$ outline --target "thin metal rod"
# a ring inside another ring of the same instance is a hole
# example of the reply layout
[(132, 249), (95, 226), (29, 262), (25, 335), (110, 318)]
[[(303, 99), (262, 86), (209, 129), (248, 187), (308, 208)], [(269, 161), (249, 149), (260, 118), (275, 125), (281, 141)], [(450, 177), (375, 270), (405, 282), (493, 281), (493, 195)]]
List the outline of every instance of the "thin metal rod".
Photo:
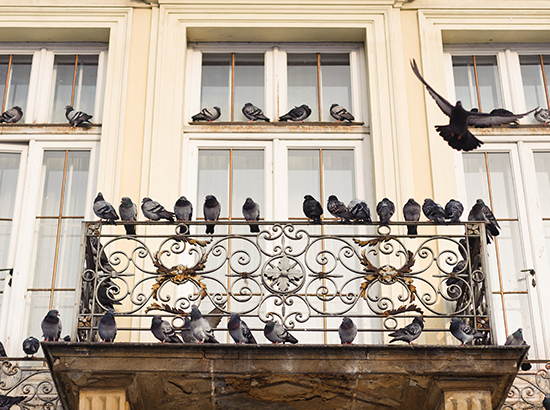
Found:
[(234, 120), (234, 94), (235, 82), (234, 84), (235, 76), (235, 52), (230, 55), (232, 56), (231, 63), (231, 115), (230, 119), (232, 123)]
[(5, 88), (4, 93), (2, 107), (0, 112), (4, 112), (5, 110), (5, 106), (7, 99), (8, 88), (12, 63), (12, 59), (13, 55), (11, 53), (9, 56), (7, 73), (6, 76)]
[[(228, 220), (231, 221), (232, 219), (232, 205), (233, 183), (233, 149), (229, 149), (229, 155), (230, 153), (229, 162), (229, 199)], [(231, 286), (231, 276), (230, 278), (231, 271), (231, 267), (228, 258), (227, 265), (227, 280), (226, 284), (228, 290)], [(227, 246), (227, 250), (229, 256), (232, 251), (231, 240), (229, 240)], [(227, 310), (230, 311), (231, 307), (231, 298), (227, 298)], [(232, 231), (232, 227), (231, 223), (228, 227), (228, 235), (231, 235)], [(228, 333), (226, 333), (227, 342), (230, 342)]]
[[(319, 151), (319, 163), (320, 185), (320, 201), (322, 205), (324, 202), (324, 188), (323, 184), (324, 180), (323, 169), (323, 151), (322, 147)], [(327, 320), (325, 316), (323, 319), (323, 326), (326, 330), (327, 326)], [(326, 313), (326, 302), (327, 301), (323, 300), (323, 313)], [(321, 224), (321, 235), (325, 235), (325, 227)], [(322, 249), (324, 252), (325, 248), (325, 240), (323, 239), (321, 241)], [(324, 343), (326, 344), (328, 343), (327, 334), (325, 331), (324, 336)], [(323, 263), (322, 268), (322, 272), (325, 273), (326, 271), (326, 267)], [(323, 286), (326, 286), (326, 280), (324, 277), (322, 280)], [(324, 219), (322, 214), (321, 218)]]
[(543, 81), (545, 92), (546, 99), (547, 103), (547, 107), (550, 108), (550, 99), (548, 91), (547, 81), (546, 76), (544, 63), (543, 56), (542, 54), (539, 55), (540, 59), (541, 67), (543, 77)]
[(78, 54), (76, 54), (75, 57), (75, 63), (73, 77), (72, 91), (71, 100), (71, 106), (74, 106), (74, 100), (76, 84), (76, 80), (78, 67)]
[(473, 54), (473, 59), (474, 71), (476, 86), (476, 90), (478, 102), (478, 106), (479, 112), (482, 112), (481, 101), (480, 92), (478, 75), (477, 70), (476, 56), (474, 55)]
[(318, 95), (318, 106), (319, 120), (321, 123), (322, 119), (322, 115), (321, 98), (321, 72), (320, 57), (320, 53), (317, 53), (317, 75)]

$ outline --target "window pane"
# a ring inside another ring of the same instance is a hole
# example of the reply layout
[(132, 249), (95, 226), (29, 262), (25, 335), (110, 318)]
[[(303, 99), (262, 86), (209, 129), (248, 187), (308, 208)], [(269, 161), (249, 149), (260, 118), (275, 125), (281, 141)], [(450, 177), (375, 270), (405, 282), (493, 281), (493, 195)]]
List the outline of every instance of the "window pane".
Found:
[(455, 86), (455, 92), (457, 101), (461, 101), (464, 108), (468, 110), (479, 106), (477, 102), (475, 76), (473, 62), (473, 58), (470, 56), (459, 56), (452, 58), (453, 66), (453, 71)]
[(249, 121), (243, 114), (241, 110), (248, 101), (263, 110), (265, 109), (264, 92), (265, 75), (264, 74), (264, 54), (235, 54), (234, 99), (234, 121)]
[[(520, 60), (520, 64), (526, 108), (538, 107), (547, 108), (548, 104), (545, 91), (543, 74), (539, 55), (527, 56), (519, 56)], [(529, 123), (538, 124), (538, 123), (531, 114), (527, 118)], [(546, 69), (550, 69), (547, 62), (546, 65), (545, 63)], [(544, 58), (550, 61), (548, 56)]]
[(296, 217), (305, 218), (302, 207), (303, 201), (305, 195), (311, 195), (317, 200), (321, 202), (320, 193), (320, 171), (319, 150), (304, 150), (294, 149), (288, 151), (288, 205), (289, 217)]
[(64, 197), (63, 216), (84, 216), (86, 201), (88, 174), (90, 162), (90, 151), (69, 151), (68, 156), (66, 182), (66, 191)]
[(94, 116), (95, 101), (97, 84), (98, 68), (99, 55), (79, 55), (78, 61), (77, 74), (75, 86), (74, 108)]
[[(27, 326), (26, 335), (32, 335), (42, 340), (41, 322), (50, 308), (50, 292), (29, 292), (27, 308)], [(56, 309), (60, 312), (60, 318), (62, 325), (62, 329), (61, 338), (72, 333), (72, 323), (74, 314), (75, 302), (75, 293), (71, 291), (54, 292), (51, 308)], [(37, 355), (41, 354), (42, 350), (40, 350)]]
[(58, 216), (60, 211), (60, 207), (63, 179), (63, 173), (65, 161), (65, 151), (45, 151), (43, 160), (42, 173), (44, 180), (42, 206), (40, 216)]
[(488, 153), (488, 159), (490, 174), (491, 188), (493, 199), (493, 212), (497, 219), (502, 218), (517, 218), (516, 199), (510, 160), (509, 153)]
[(58, 219), (37, 219), (35, 230), (35, 243), (33, 249), (37, 249), (34, 264), (34, 275), (31, 287), (34, 289), (52, 288), (52, 283), (56, 245), (58, 223)]
[(288, 111), (292, 108), (306, 103), (311, 109), (312, 113), (306, 121), (319, 121), (318, 110), (318, 93), (317, 54), (297, 54), (289, 53), (287, 56), (287, 83), (288, 105)]
[(344, 54), (321, 54), (321, 72), (322, 108), (322, 121), (336, 121), (330, 114), (330, 108), (333, 103), (337, 103), (345, 108), (353, 114), (351, 99), (351, 83), (349, 53)]
[[(32, 56), (26, 55), (14, 55), (12, 58), (11, 68), (8, 83), (8, 91), (4, 108), (4, 110), (10, 109), (14, 106), (18, 106), (22, 108), (24, 114), (25, 113), (28, 94), (32, 60)], [(0, 98), (3, 99), (4, 95), (7, 77), (6, 76), (9, 63), (9, 56), (0, 56)], [(19, 122), (24, 122), (25, 116)]]
[(538, 203), (541, 210), (542, 218), (549, 219), (543, 221), (543, 225), (545, 237), (547, 253), (550, 262), (550, 237), (550, 152), (533, 152), (536, 174), (538, 193)]
[(232, 207), (232, 217), (242, 218), (242, 207), (247, 197), (251, 197), (254, 201), (260, 205), (261, 217), (265, 211), (264, 202), (264, 187), (265, 183), (264, 170), (264, 150), (233, 150), (233, 177), (232, 186), (233, 190)]
[(323, 171), (324, 193), (323, 204), (325, 205), (329, 195), (335, 195), (346, 204), (350, 201), (355, 198), (354, 150), (323, 150)]
[(195, 213), (198, 217), (203, 218), (203, 208), (204, 200), (206, 195), (214, 195), (221, 204), (221, 212), (220, 217), (228, 217), (229, 205), (229, 160), (230, 154), (229, 150), (199, 150), (198, 165), (198, 188), (196, 209)]
[[(61, 222), (60, 238), (55, 283), (55, 288), (76, 288), (78, 279), (78, 263), (81, 232), (81, 222), (85, 219), (66, 219)], [(51, 284), (47, 287), (52, 287)]]
[(211, 53), (202, 53), (202, 60), (201, 100), (201, 108), (217, 106), (221, 109), (221, 115), (218, 121), (230, 121), (230, 85), (231, 63), (231, 54)]
[(13, 215), (18, 177), (20, 162), (20, 153), (9, 153), (5, 152), (0, 154), (0, 218), (12, 219)]
[(483, 199), (487, 204), (489, 201), (489, 190), (487, 178), (487, 172), (484, 153), (477, 153), (473, 154), (467, 153), (469, 154), (463, 154), (463, 160), (465, 176), (465, 183), (467, 191), (467, 204), (465, 204), (465, 213), (473, 205), (478, 198)]

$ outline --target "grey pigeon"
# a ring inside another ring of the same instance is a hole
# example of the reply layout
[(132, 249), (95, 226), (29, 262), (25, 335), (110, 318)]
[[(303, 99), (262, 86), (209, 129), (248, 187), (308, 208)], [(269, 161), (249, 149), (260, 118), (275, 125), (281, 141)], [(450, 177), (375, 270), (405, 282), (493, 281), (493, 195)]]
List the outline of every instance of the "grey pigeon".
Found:
[(4, 347), (2, 342), (0, 342), (0, 357), (7, 357), (7, 355)]
[(193, 212), (193, 207), (190, 201), (189, 202), (185, 196), (181, 196), (176, 202), (174, 206), (174, 211), (176, 218), (176, 220), (181, 221), (191, 221)]
[(323, 209), (320, 203), (316, 200), (310, 195), (305, 195), (303, 205), (303, 211), (308, 220), (312, 220), (314, 224), (322, 224), (321, 217), (323, 213)]
[(350, 113), (343, 107), (337, 104), (332, 104), (330, 108), (330, 112), (331, 116), (339, 122), (343, 121), (352, 122), (354, 121), (354, 116)]
[(341, 342), (341, 344), (352, 344), (353, 340), (357, 337), (357, 327), (352, 320), (348, 317), (344, 317), (339, 327), (338, 331)]
[[(123, 197), (119, 206), (119, 210), (120, 216), (122, 221), (129, 222), (135, 222), (137, 219), (137, 205), (133, 203), (129, 197)], [(136, 228), (134, 224), (127, 224), (124, 225), (127, 235), (136, 235)]]
[[(260, 220), (260, 206), (251, 199), (253, 198), (247, 197), (242, 207), (243, 218), (244, 217), (246, 221), (251, 222), (255, 222)], [(252, 224), (248, 226), (250, 227), (250, 232), (255, 233), (261, 232), (258, 224)]]
[(231, 314), (230, 319), (228, 323), (228, 330), (230, 335), (237, 344), (257, 344), (255, 339), (245, 322), (241, 320), (240, 316), (237, 314)]
[(102, 220), (107, 220), (111, 224), (115, 224), (115, 220), (120, 219), (114, 207), (108, 202), (104, 198), (101, 192), (99, 192), (96, 197), (94, 201), (93, 208), (94, 213)]
[(59, 317), (59, 311), (54, 309), (49, 311), (41, 323), (41, 327), (43, 332), (43, 336), (46, 341), (59, 341), (60, 335), (61, 335), (62, 325), (61, 321)]
[(199, 343), (219, 343), (216, 339), (213, 332), (210, 322), (202, 316), (202, 314), (197, 306), (192, 306), (191, 315), (191, 319), (190, 328), (192, 333)]
[(424, 320), (422, 316), (418, 316), (413, 319), (413, 322), (408, 325), (389, 334), (389, 336), (393, 338), (390, 343), (397, 341), (403, 341), (413, 345), (413, 341), (417, 339), (421, 334), (423, 330), (424, 326)]
[(500, 227), (490, 208), (486, 205), (482, 199), (477, 199), (476, 202), (471, 209), (468, 217), (468, 221), (474, 222), (478, 221), (485, 222), (486, 230), (487, 243), (490, 244), (493, 237), (499, 236), (499, 229)]
[(444, 210), (445, 212), (445, 218), (450, 220), (450, 223), (460, 223), (460, 218), (463, 213), (464, 209), (463, 205), (459, 201), (452, 199), (450, 199), (445, 206)]
[(219, 107), (215, 106), (213, 107), (203, 108), (200, 112), (192, 116), (192, 121), (194, 122), (203, 121), (207, 121), (211, 122), (219, 118), (221, 114), (221, 110)]
[(476, 339), (481, 339), (485, 337), (483, 333), (479, 332), (460, 320), (458, 317), (452, 317), (450, 325), (450, 331), (452, 335), (456, 338), (464, 345)]
[(311, 109), (305, 104), (303, 104), (303, 105), (295, 107), (283, 116), (279, 117), (279, 121), (285, 121), (289, 120), (294, 121), (300, 121), (302, 122), (311, 115)]
[(335, 195), (330, 195), (327, 202), (327, 210), (334, 216), (335, 216), (337, 220), (340, 219), (345, 222), (348, 222), (355, 217), (350, 213), (347, 206), (343, 202), (339, 201)]
[[(523, 338), (523, 331), (520, 327), (517, 331), (508, 336), (506, 342), (505, 340), (505, 345), (514, 346), (519, 346), (528, 345), (526, 341)], [(531, 363), (527, 363), (523, 362), (521, 366), (522, 370), (526, 371), (531, 369), (532, 367)], [(527, 359), (527, 355), (525, 358)]]
[(67, 336), (63, 337), (63, 341), (69, 343), (71, 342), (71, 338), (70, 335), (65, 335)]
[[(403, 211), (405, 221), (410, 222), (418, 222), (421, 214), (421, 206), (411, 197), (404, 206)], [(417, 229), (417, 225), (407, 225), (407, 235), (418, 235)]]
[(153, 316), (152, 321), (150, 329), (154, 336), (162, 343), (182, 343), (181, 339), (177, 335), (175, 331), (171, 325), (166, 321), (162, 320), (161, 316)]
[(270, 341), (275, 344), (288, 342), (293, 344), (298, 343), (298, 340), (295, 338), (280, 324), (271, 320), (268, 320), (264, 328), (264, 336)]
[(357, 221), (361, 221), (365, 223), (371, 223), (372, 221), (371, 217), (370, 210), (366, 202), (355, 197), (348, 205), (348, 209), (353, 218)]
[(473, 111), (466, 111), (459, 100), (454, 106), (437, 93), (423, 78), (420, 74), (414, 58), (411, 62), (412, 70), (419, 80), (425, 85), (428, 92), (442, 111), (450, 118), (450, 124), (445, 126), (439, 125), (435, 127), (438, 132), (451, 147), (457, 150), (470, 151), (476, 149), (484, 143), (478, 139), (468, 130), (468, 126), (475, 126), (479, 127), (488, 126), (495, 126), (509, 123), (517, 120), (534, 111), (532, 110), (523, 114), (502, 115), (498, 114), (490, 114)]
[(426, 198), (422, 206), (422, 210), (424, 214), (428, 220), (433, 221), (439, 224), (445, 224), (445, 211), (442, 206), (436, 203), (430, 198)]
[[(13, 405), (19, 405), (22, 401), (26, 399), (26, 396), (14, 396), (0, 395), (0, 410), (7, 410), (11, 409)], [(22, 407), (20, 406), (20, 408), (24, 408)]]
[(248, 102), (243, 106), (242, 111), (245, 117), (249, 119), (250, 121), (251, 122), (260, 120), (268, 122), (270, 122), (270, 119), (266, 117), (263, 113), (261, 109)]
[(166, 210), (162, 205), (155, 201), (145, 196), (142, 200), (141, 210), (143, 214), (147, 219), (157, 221), (161, 219), (165, 219), (173, 223), (175, 215), (171, 212)]
[(104, 315), (101, 319), (98, 325), (98, 333), (103, 342), (114, 342), (117, 332), (117, 327), (114, 315), (115, 311), (113, 309), (109, 309)]
[(545, 109), (537, 108), (534, 113), (534, 117), (536, 120), (544, 125), (547, 125), (550, 121), (550, 111), (549, 109)]
[(34, 337), (31, 336), (24, 340), (24, 341), (22, 345), (23, 350), (27, 357), (33, 357), (38, 351), (40, 347), (40, 343), (38, 339)]
[(83, 127), (88, 127), (92, 125), (90, 121), (94, 117), (81, 111), (75, 111), (72, 106), (66, 105), (66, 111), (65, 115), (70, 124), (74, 127), (78, 126)]
[[(221, 211), (221, 205), (218, 201), (214, 195), (207, 195), (205, 198), (205, 202), (203, 206), (203, 210), (205, 221), (218, 221)], [(214, 234), (214, 230), (215, 224), (208, 224), (206, 227), (206, 234)]]
[(0, 123), (16, 123), (21, 119), (23, 115), (23, 111), (22, 110), (19, 106), (15, 106), (12, 108), (7, 110), (1, 114), (0, 115)]
[(184, 324), (181, 330), (181, 336), (184, 343), (190, 344), (199, 342), (197, 340), (191, 331), (190, 326), (191, 320), (187, 317), (185, 317), (184, 322)]
[(376, 211), (379, 217), (380, 221), (382, 225), (388, 225), (391, 218), (395, 212), (395, 206), (392, 201), (387, 198), (383, 198), (377, 205)]
[(542, 402), (542, 404), (545, 410), (550, 410), (550, 394), (545, 394), (545, 396)]

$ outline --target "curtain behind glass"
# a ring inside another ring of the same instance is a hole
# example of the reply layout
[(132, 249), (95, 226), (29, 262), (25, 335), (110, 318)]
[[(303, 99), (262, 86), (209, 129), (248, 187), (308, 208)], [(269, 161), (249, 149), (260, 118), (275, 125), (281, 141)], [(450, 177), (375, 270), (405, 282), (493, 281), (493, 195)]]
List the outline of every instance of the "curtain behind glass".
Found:
[(249, 102), (258, 107), (265, 113), (264, 84), (265, 83), (264, 64), (264, 54), (235, 54), (234, 99), (234, 121), (250, 121), (242, 114), (242, 109), (245, 104)]
[(230, 100), (230, 96), (231, 54), (225, 53), (202, 53), (201, 102), (200, 109), (217, 106), (221, 109), (221, 115), (218, 121), (230, 121), (231, 117), (230, 110), (231, 105)]
[(288, 107), (287, 111), (290, 111), (293, 107), (305, 104), (309, 106), (312, 112), (306, 121), (319, 121), (318, 88), (317, 59), (317, 54), (305, 54), (287, 53), (287, 85)]
[[(19, 106), (23, 111), (25, 115), (28, 94), (31, 68), (32, 60), (32, 56), (28, 55), (13, 55), (12, 60), (8, 83), (8, 92), (4, 110), (8, 110), (14, 106)], [(7, 74), (9, 63), (9, 55), (2, 55), (0, 58), (0, 98), (3, 99), (5, 91)], [(23, 118), (18, 122), (23, 123), (25, 118), (23, 114)]]
[(353, 114), (353, 109), (351, 99), (351, 82), (349, 53), (342, 53), (338, 54), (321, 54), (320, 58), (321, 66), (322, 114), (322, 121), (336, 121), (330, 114), (330, 108), (332, 104), (336, 103), (346, 108), (349, 112)]

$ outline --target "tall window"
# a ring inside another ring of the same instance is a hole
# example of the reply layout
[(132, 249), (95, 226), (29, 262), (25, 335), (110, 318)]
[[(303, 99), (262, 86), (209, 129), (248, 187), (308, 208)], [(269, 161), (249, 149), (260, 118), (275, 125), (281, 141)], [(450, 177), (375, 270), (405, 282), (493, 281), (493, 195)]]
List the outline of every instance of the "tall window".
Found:
[[(546, 241), (546, 249), (550, 250), (550, 152), (539, 151), (533, 153), (539, 199), (538, 203), (542, 214), (544, 233)], [(550, 264), (550, 252), (547, 252), (549, 259)]]
[(10, 54), (8, 55), (0, 55), (0, 91), (2, 99), (2, 104), (0, 113), (15, 106), (20, 106), (25, 114), (26, 109), (32, 61), (32, 55), (16, 55)]
[(538, 106), (544, 108), (550, 108), (549, 88), (550, 88), (550, 55), (519, 55), (523, 87), (527, 107), (534, 107)]

